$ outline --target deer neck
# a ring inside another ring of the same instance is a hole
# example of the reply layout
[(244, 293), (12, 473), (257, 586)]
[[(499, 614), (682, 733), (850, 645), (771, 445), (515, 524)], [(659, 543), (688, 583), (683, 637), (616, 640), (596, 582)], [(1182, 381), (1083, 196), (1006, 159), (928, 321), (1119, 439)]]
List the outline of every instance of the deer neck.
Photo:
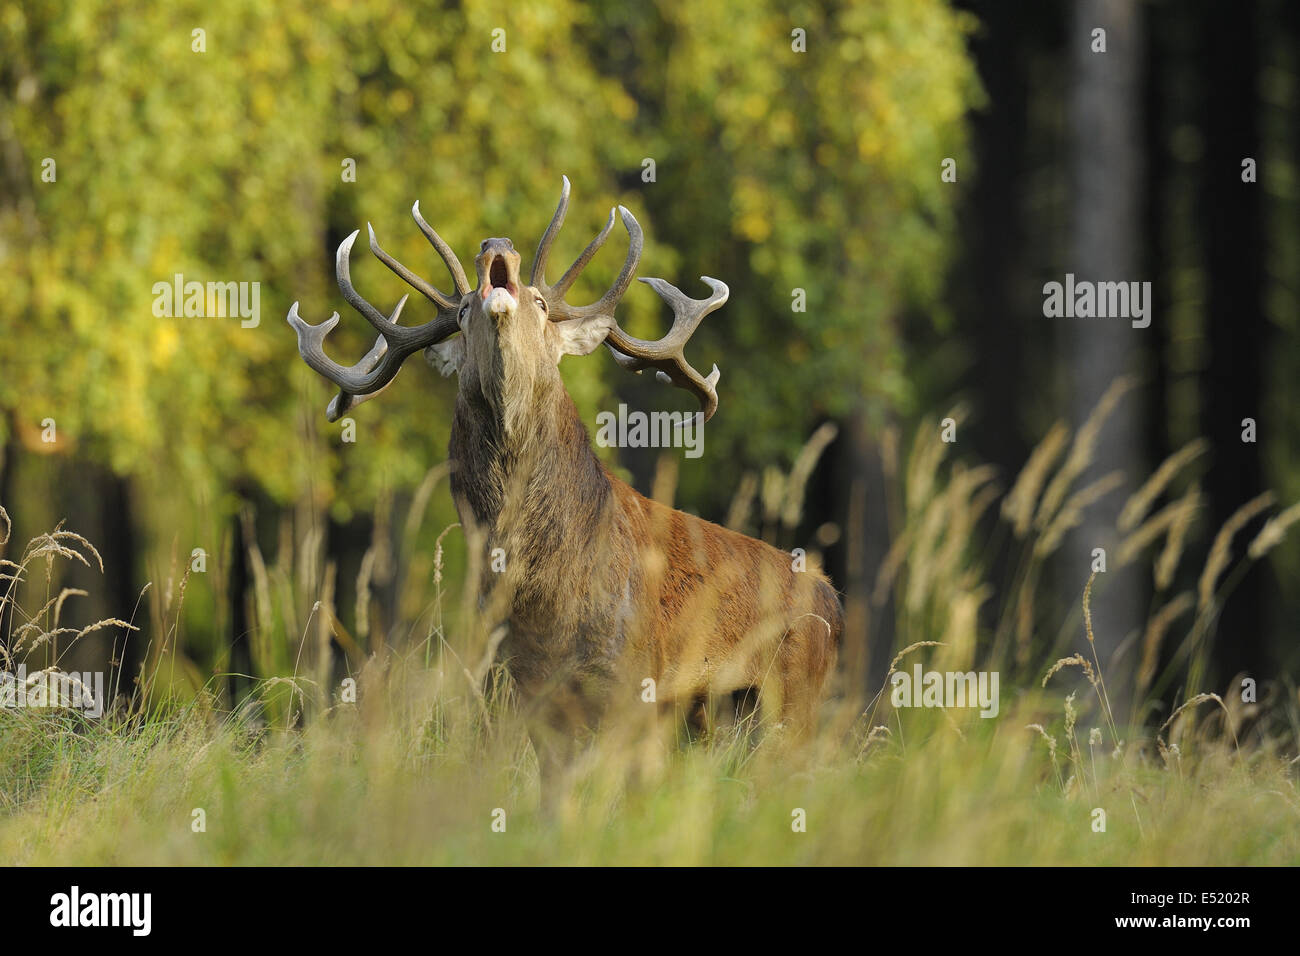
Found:
[(486, 531), (495, 540), (522, 533), (528, 544), (544, 550), (566, 547), (562, 538), (580, 542), (593, 534), (610, 494), (610, 479), (593, 450), (586, 430), (556, 368), (548, 365), (509, 375), (490, 376), (499, 386), (462, 382), (451, 435), (452, 483), (462, 519)]

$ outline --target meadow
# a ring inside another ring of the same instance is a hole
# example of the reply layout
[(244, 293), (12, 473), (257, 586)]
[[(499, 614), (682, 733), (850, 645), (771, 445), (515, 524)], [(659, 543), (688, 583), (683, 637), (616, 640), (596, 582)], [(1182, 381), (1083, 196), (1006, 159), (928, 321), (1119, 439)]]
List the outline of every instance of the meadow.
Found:
[[(349, 654), (342, 682), (331, 668), (330, 642), (349, 644), (325, 595), (316, 594), (301, 621), (269, 611), (295, 592), (301, 556), (253, 562), (263, 630), (255, 637), (260, 674), (242, 700), (229, 702), (221, 673), (203, 678), (185, 654), (183, 604), (188, 574), (179, 569), (142, 601), (144, 620), (65, 625), (78, 596), (58, 583), (65, 564), (98, 565), (94, 543), (57, 528), (0, 562), (0, 596), (11, 608), (5, 667), (56, 668), (69, 646), (103, 628), (149, 641), (140, 675), (109, 674), (118, 702), (97, 720), (65, 708), (0, 709), (0, 862), (25, 865), (500, 864), (1238, 865), (1300, 863), (1300, 789), (1297, 785), (1300, 696), (1286, 677), (1260, 682), (1257, 700), (1244, 700), (1235, 675), (1204, 685), (1217, 611), (1246, 567), (1282, 540), (1300, 513), (1282, 509), (1252, 540), (1237, 540), (1240, 523), (1216, 530), (1194, 563), (1196, 443), (1157, 468), (1119, 516), (1127, 548), (1062, 601), (1045, 570), (1064, 533), (1099, 492), (1079, 483), (1108, 407), (1106, 401), (1076, 435), (1053, 429), (1006, 491), (987, 469), (949, 460), (934, 423), (923, 425), (897, 477), (903, 503), (894, 544), (879, 575), (876, 613), (893, 613), (899, 638), (890, 669), (997, 670), (1001, 676), (999, 710), (894, 707), (889, 680), (865, 694), (837, 680), (814, 741), (796, 746), (754, 713), (692, 739), (668, 710), (648, 737), (606, 727), (588, 746), (555, 800), (542, 804), (535, 761), (504, 673), (472, 621), (472, 599), (446, 569), (442, 549), (454, 526), (408, 586), (428, 596), (421, 613), (375, 652)], [(1127, 566), (1153, 573), (1158, 597), (1144, 631), (1119, 660), (1101, 660), (1092, 631), (1092, 609), (1106, 599), (1105, 578)], [(1018, 556), (1012, 590), (997, 594), (988, 572), (991, 541), (1006, 541)], [(800, 495), (823, 435), (784, 479), (786, 498)], [(1113, 707), (1107, 681), (1125, 670), (1128, 707)], [(744, 527), (752, 503), (739, 502), (731, 518)], [(1270, 499), (1245, 503), (1242, 514), (1262, 513)], [(8, 538), (9, 514), (0, 509), (0, 539)]]

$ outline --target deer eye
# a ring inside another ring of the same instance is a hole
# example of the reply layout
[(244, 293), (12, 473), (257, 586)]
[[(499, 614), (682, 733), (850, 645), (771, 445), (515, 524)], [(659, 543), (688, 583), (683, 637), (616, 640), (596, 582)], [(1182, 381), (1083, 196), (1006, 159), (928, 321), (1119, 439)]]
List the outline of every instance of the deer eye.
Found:
[(535, 302), (543, 313), (547, 312), (547, 306), (545, 300), (539, 296), (535, 297)]
[(463, 321), (467, 314), (469, 307), (469, 303), (466, 303), (461, 306), (458, 316), (458, 321)]

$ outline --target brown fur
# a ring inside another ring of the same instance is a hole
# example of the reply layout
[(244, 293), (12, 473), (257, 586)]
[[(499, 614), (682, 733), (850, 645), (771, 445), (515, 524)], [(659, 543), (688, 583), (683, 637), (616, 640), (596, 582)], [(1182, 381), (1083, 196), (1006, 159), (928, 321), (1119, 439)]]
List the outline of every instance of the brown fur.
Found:
[[(508, 631), (499, 650), (531, 711), (533, 735), (545, 767), (559, 761), (583, 728), (594, 728), (612, 704), (639, 702), (644, 678), (656, 681), (658, 700), (688, 703), (700, 695), (758, 688), (762, 711), (804, 733), (812, 730), (827, 677), (833, 669), (842, 629), (842, 612), (833, 588), (818, 570), (793, 571), (791, 556), (759, 541), (647, 499), (608, 472), (595, 456), (585, 429), (554, 365), (530, 358), (544, 352), (498, 341), (498, 348), (479, 353), (490, 357), (486, 376), (464, 366), (452, 435), (453, 493), (464, 524), (482, 530), (484, 555), (500, 547), (507, 557), (504, 573), (485, 572), (482, 591), (489, 629), (503, 623)], [(526, 421), (508, 428), (509, 381), (529, 382)], [(532, 364), (526, 374), (509, 366), (520, 359)], [(497, 328), (498, 339), (510, 339), (511, 329)]]
[[(631, 239), (627, 263), (614, 289), (593, 306), (574, 308), (562, 299), (567, 285), (545, 286), (545, 250), (562, 220), (567, 200), (567, 180), (563, 198), (534, 265), (541, 288), (520, 281), (520, 257), (508, 239), (485, 239), (476, 260), (479, 284), (472, 291), (450, 252), (413, 211), (456, 278), (459, 299), (444, 297), (370, 243), (378, 256), (439, 306), (439, 319), (413, 330), (385, 325), (370, 306), (366, 316), (391, 341), (365, 368), (342, 369), (325, 356), (320, 345), (332, 324), (309, 326), (290, 311), (304, 358), (343, 389), (329, 410), (333, 418), (382, 390), (406, 354), (422, 340), (431, 342), (424, 354), (446, 374), (458, 373), (459, 387), (451, 433), (452, 491), (462, 523), (483, 558), (479, 597), (487, 634), (503, 635), (498, 648), (526, 703), (533, 738), (545, 773), (560, 766), (583, 730), (594, 729), (612, 708), (642, 706), (645, 680), (655, 681), (656, 701), (690, 707), (703, 697), (757, 689), (761, 712), (803, 734), (812, 731), (826, 679), (834, 666), (843, 622), (836, 593), (819, 570), (794, 571), (791, 556), (753, 539), (646, 499), (603, 468), (557, 369), (562, 355), (586, 355), (617, 334), (612, 309), (627, 287), (640, 251), (640, 226), (623, 210)], [(658, 292), (675, 304), (674, 329), (689, 326), (725, 300), (726, 286), (708, 279), (716, 292), (710, 300), (690, 300), (659, 282)], [(711, 383), (661, 356), (646, 365), (697, 391), (709, 413), (717, 406)], [(339, 247), (340, 270), (346, 262), (355, 234)], [(339, 285), (358, 303), (345, 271)], [(588, 259), (608, 232), (609, 226), (584, 254)]]

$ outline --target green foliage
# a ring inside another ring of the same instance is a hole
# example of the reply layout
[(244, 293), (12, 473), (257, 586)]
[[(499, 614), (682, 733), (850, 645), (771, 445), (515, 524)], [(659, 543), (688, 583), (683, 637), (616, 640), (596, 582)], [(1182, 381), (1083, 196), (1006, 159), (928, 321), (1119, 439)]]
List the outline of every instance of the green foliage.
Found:
[[(451, 12), (402, 3), (267, 6), (230, 2), (135, 9), (52, 5), (41, 12), (9, 9), (0, 52), (17, 99), (6, 112), (18, 147), (20, 200), (3, 210), (4, 264), (17, 280), (3, 305), (0, 402), (26, 425), (49, 416), (87, 453), (123, 471), (148, 472), (162, 465), (181, 481), (220, 488), (249, 477), (283, 500), (308, 491), (332, 500), (336, 482), (353, 504), (368, 502), (383, 484), (412, 483), (445, 444), (451, 388), (436, 386), (430, 415), (429, 372), (419, 369), (363, 416), (358, 446), (345, 453), (319, 431), (327, 388), (299, 362), (283, 316), (294, 297), (314, 322), (343, 304), (332, 286), (333, 245), (369, 217), (390, 251), (428, 273), (432, 256), (406, 212), (415, 198), (466, 258), (483, 231), (538, 229), (564, 170), (586, 189), (573, 217), (575, 231), (598, 228), (594, 198), (609, 194), (600, 151), (589, 147), (597, 121), (632, 109), (617, 85), (593, 74), (570, 38), (574, 5), (525, 4), (512, 7), (513, 44), (503, 56), (487, 48), (494, 19), (485, 11)], [(262, 324), (247, 330), (235, 318), (156, 318), (153, 285), (178, 273), (197, 281), (259, 281)], [(354, 272), (359, 289), (383, 308), (391, 308), (401, 285), (362, 248)], [(331, 347), (349, 363), (367, 349), (374, 333), (351, 311)], [(57, 160), (57, 182), (38, 179), (44, 155)], [(206, 53), (191, 50), (194, 27), (206, 30)], [(356, 160), (356, 183), (342, 182), (343, 159)], [(293, 454), (305, 436), (313, 455)], [(415, 302), (407, 321), (422, 319)]]
[[(49, 416), (77, 453), (221, 505), (234, 481), (253, 482), (276, 499), (334, 506), (343, 517), (387, 488), (412, 485), (444, 453), (453, 388), (422, 367), (403, 372), (401, 384), (358, 412), (358, 444), (344, 447), (321, 413), (329, 390), (299, 362), (282, 316), (295, 298), (309, 322), (344, 312), (330, 349), (347, 364), (363, 354), (374, 335), (332, 287), (332, 250), (342, 237), (371, 220), (386, 249), (445, 288), (450, 284), (406, 213), (414, 199), (466, 262), (483, 236), (508, 234), (529, 251), (549, 217), (563, 172), (574, 181), (574, 206), (556, 259), (580, 249), (618, 200), (641, 215), (650, 241), (641, 268), (699, 295), (699, 272), (728, 280), (733, 298), (691, 345), (698, 366), (722, 365), (722, 411), (713, 434), (726, 465), (714, 477), (734, 480), (736, 467), (793, 453), (819, 416), (841, 414), (863, 399), (879, 410), (908, 401), (892, 318), (905, 306), (932, 303), (941, 277), (953, 190), (938, 181), (940, 159), (963, 156), (963, 114), (978, 94), (963, 43), (970, 22), (938, 0), (891, 0), (786, 11), (781, 4), (582, 5), (568, 0), (456, 6), (425, 2), (263, 4), (227, 0), (123, 7), (67, 3), (9, 6), (0, 18), (2, 177), (0, 257), (8, 282), (0, 307), (0, 429), (24, 440)], [(181, 273), (187, 280), (260, 282), (261, 325), (244, 329), (236, 318), (155, 318), (153, 285)], [(603, 354), (565, 367), (584, 412), (629, 382)], [(358, 248), (353, 275), (361, 293), (386, 310), (406, 288)], [(662, 321), (657, 297), (638, 285), (627, 301), (625, 323), (648, 334)], [(620, 264), (617, 238), (580, 284), (578, 296), (594, 294)], [(680, 401), (649, 384), (636, 399), (658, 405)], [(792, 288), (807, 289), (808, 312), (790, 313)], [(790, 31), (806, 29), (808, 53), (792, 52)], [(657, 182), (640, 181), (643, 158), (657, 161)], [(56, 160), (57, 181), (41, 181), (42, 158)], [(356, 183), (341, 179), (344, 159), (356, 160)], [(491, 51), (496, 28), (505, 29), (506, 53)], [(412, 301), (407, 322), (428, 318)]]
[[(733, 288), (730, 303), (698, 333), (692, 349), (722, 366), (722, 406), (710, 436), (727, 450), (721, 457), (758, 465), (791, 452), (819, 419), (864, 407), (876, 418), (911, 402), (895, 320), (904, 308), (933, 306), (942, 280), (956, 186), (940, 182), (940, 162), (947, 156), (965, 162), (964, 114), (981, 96), (963, 43), (974, 22), (939, 2), (885, 2), (826, 6), (748, 5), (742, 13), (727, 4), (665, 3), (632, 15), (630, 47), (637, 52), (635, 94), (647, 107), (646, 153), (658, 159), (659, 181), (646, 192), (661, 237), (670, 236), (681, 260), (674, 276), (692, 282), (700, 271), (723, 276)], [(794, 52), (792, 30), (806, 30), (807, 53)], [(792, 311), (794, 289), (806, 292), (806, 312)]]

